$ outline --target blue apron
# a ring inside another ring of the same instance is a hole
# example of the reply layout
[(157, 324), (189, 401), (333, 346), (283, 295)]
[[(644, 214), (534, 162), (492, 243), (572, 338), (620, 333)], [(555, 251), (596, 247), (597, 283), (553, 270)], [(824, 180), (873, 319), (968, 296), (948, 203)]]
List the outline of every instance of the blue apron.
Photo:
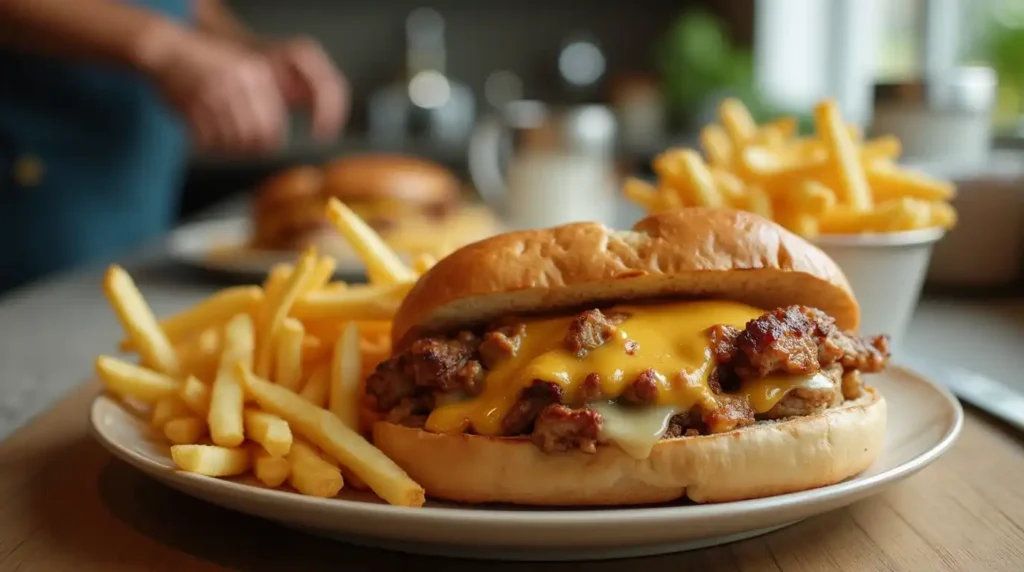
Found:
[[(146, 79), (128, 70), (96, 64), (76, 62), (0, 49), (0, 291), (84, 262), (116, 254), (169, 229), (176, 213), (186, 154), (187, 137), (182, 125)], [(182, 22), (189, 18), (192, 0), (131, 0)]]

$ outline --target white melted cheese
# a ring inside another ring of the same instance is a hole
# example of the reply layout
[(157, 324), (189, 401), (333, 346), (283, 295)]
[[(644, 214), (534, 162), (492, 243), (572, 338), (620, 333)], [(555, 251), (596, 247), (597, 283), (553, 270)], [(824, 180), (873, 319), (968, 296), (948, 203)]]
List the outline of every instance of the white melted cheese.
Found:
[[(625, 405), (615, 402), (604, 402), (591, 405), (591, 408), (600, 413), (604, 420), (600, 436), (602, 441), (609, 441), (633, 458), (642, 459), (649, 457), (654, 447), (667, 431), (671, 418), (680, 410), (673, 405), (649, 407), (641, 407)], [(798, 388), (815, 389), (830, 389), (835, 384), (827, 377), (819, 373), (807, 376), (775, 376), (754, 383), (766, 389), (755, 410), (759, 413), (764, 413), (785, 396), (788, 392)]]

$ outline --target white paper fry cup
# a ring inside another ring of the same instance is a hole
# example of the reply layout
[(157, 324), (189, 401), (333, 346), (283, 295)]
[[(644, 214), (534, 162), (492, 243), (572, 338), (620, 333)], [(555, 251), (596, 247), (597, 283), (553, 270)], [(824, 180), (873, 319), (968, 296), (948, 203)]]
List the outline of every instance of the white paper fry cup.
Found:
[(836, 262), (846, 276), (860, 305), (862, 317), (860, 332), (866, 335), (890, 334), (894, 355), (898, 350), (918, 302), (934, 245), (944, 234), (943, 229), (923, 229), (896, 233), (849, 235), (822, 235), (812, 241)]

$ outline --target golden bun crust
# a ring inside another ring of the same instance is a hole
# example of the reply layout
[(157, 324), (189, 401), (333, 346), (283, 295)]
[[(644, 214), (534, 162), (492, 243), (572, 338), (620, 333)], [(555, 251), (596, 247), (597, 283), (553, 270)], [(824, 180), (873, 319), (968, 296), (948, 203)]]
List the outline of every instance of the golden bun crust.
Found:
[(309, 237), (328, 224), (323, 214), (326, 208), (326, 199), (323, 194), (324, 179), (322, 169), (312, 166), (299, 166), (284, 170), (266, 179), (261, 186), (254, 202), (252, 215), (253, 225), (253, 245), (259, 248), (288, 250), (301, 248), (310, 242)]
[(434, 434), (385, 422), (374, 424), (374, 443), (435, 498), (471, 503), (499, 502), (534, 505), (566, 506), (651, 504), (687, 498), (698, 503), (724, 502), (764, 497), (811, 489), (840, 482), (867, 469), (882, 451), (886, 421), (886, 402), (870, 387), (862, 398), (814, 415), (758, 424), (726, 433), (659, 441), (648, 459), (638, 460), (628, 456), (615, 446), (603, 445), (593, 454), (574, 451), (547, 455), (526, 438), (496, 438), (462, 434)]
[(546, 229), (511, 232), (468, 245), (450, 254), (423, 275), (405, 299), (394, 319), (392, 337), (396, 349), (421, 335), (466, 327), (509, 314), (536, 313), (623, 300), (683, 297), (727, 299), (769, 309), (796, 303), (816, 307), (835, 318), (840, 329), (857, 330), (861, 314), (848, 282), (838, 266), (818, 248), (771, 221), (749, 213), (724, 209), (689, 208), (646, 217), (628, 231), (615, 231), (595, 223), (578, 223)]
[(414, 157), (384, 154), (347, 157), (333, 161), (324, 167), (325, 191), (327, 195), (345, 201), (356, 201), (379, 198), (389, 198), (426, 204), (445, 204), (455, 202), (459, 194), (459, 181), (449, 170), (438, 164)]

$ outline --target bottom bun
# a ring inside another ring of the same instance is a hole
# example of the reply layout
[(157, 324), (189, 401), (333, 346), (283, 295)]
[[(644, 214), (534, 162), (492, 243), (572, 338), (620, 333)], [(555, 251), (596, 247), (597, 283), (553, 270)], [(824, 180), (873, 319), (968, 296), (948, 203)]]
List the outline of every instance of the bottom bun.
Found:
[(384, 422), (374, 424), (374, 443), (426, 489), (427, 494), (435, 498), (468, 503), (498, 502), (537, 505), (624, 505), (658, 503), (686, 498), (699, 503), (722, 502), (763, 497), (810, 489), (839, 482), (866, 470), (882, 451), (886, 421), (886, 402), (870, 387), (863, 397), (817, 414), (778, 421), (764, 421), (748, 427), (720, 434), (662, 440), (645, 460), (633, 459), (614, 446), (601, 446), (594, 455), (581, 452), (544, 453), (527, 438), (495, 438), (462, 434), (437, 434)]

